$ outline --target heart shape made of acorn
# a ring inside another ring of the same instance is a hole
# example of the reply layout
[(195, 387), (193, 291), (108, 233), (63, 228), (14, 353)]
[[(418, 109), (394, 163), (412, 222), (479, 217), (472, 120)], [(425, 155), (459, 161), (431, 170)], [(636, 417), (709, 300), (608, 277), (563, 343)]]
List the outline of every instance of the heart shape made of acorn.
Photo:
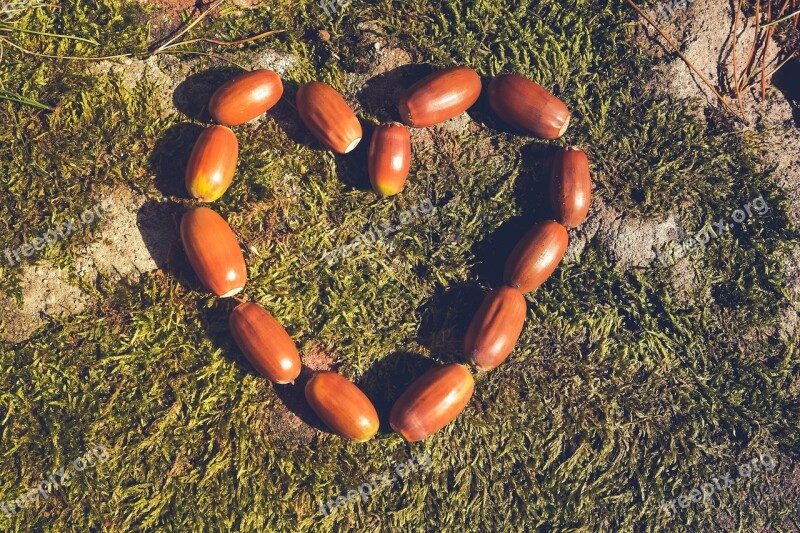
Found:
[[(571, 146), (559, 150), (554, 157), (550, 179), (549, 199), (555, 219), (536, 223), (516, 245), (505, 263), (503, 285), (487, 293), (465, 334), (463, 353), (467, 363), (477, 371), (491, 371), (510, 355), (522, 331), (528, 307), (524, 295), (540, 287), (556, 269), (568, 247), (568, 229), (579, 225), (587, 218), (591, 197), (591, 184), (588, 158), (582, 150)], [(404, 92), (397, 108), (404, 124), (393, 122), (375, 127), (368, 153), (368, 172), (372, 186), (379, 195), (388, 196), (400, 193), (408, 176), (411, 160), (411, 142), (408, 127), (421, 128), (444, 122), (466, 111), (478, 100), (482, 89), (480, 75), (466, 66), (457, 66), (440, 70), (418, 81)], [(269, 69), (242, 73), (222, 85), (209, 101), (209, 113), (217, 124), (208, 127), (195, 142), (185, 173), (186, 188), (195, 199), (209, 203), (221, 197), (233, 181), (238, 155), (238, 142), (230, 126), (242, 125), (270, 110), (284, 94), (280, 76)], [(396, 401), (390, 411), (390, 426), (408, 442), (423, 440), (443, 428), (462, 412), (474, 392), (474, 379), (468, 366), (455, 363), (436, 367), (412, 382)], [(203, 285), (218, 298), (232, 297), (242, 291), (248, 279), (244, 259), (237, 238), (225, 220), (207, 206), (198, 206), (186, 213), (181, 220), (181, 238), (189, 261)], [(273, 383), (293, 384), (303, 368), (296, 345), (278, 321), (257, 303), (243, 301), (230, 313), (229, 328), (235, 341), (254, 368)], [(486, 92), (491, 109), (506, 123), (523, 134), (554, 140), (563, 135), (569, 125), (570, 112), (563, 102), (535, 82), (514, 74), (502, 74), (491, 81)], [(368, 441), (379, 431), (379, 417), (373, 404), (355, 384), (335, 372), (316, 372), (305, 385), (305, 397), (315, 413), (337, 435), (356, 442)], [(301, 85), (295, 99), (300, 118), (316, 139), (326, 148), (342, 155), (352, 151), (362, 139), (361, 122), (338, 91), (317, 80)]]

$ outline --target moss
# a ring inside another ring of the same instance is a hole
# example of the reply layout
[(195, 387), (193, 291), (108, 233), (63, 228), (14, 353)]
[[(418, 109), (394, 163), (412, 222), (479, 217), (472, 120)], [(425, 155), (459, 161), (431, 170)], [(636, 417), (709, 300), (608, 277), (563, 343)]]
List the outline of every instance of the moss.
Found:
[[(507, 2), (453, 0), (437, 2), (352, 2), (329, 20), (313, 2), (285, 2), (241, 12), (230, 6), (191, 34), (233, 39), (271, 29), (285, 30), (272, 40), (242, 45), (232, 58), (240, 62), (269, 47), (297, 57), (289, 77), (298, 82), (320, 77), (345, 91), (348, 71), (362, 70), (371, 50), (362, 38), (365, 24), (423, 64), (467, 63), (484, 75), (518, 71), (553, 89), (575, 112), (567, 138), (551, 143), (507, 135), (481, 102), (464, 133), (435, 129), (433, 143), (417, 149), (411, 178), (402, 194), (383, 199), (363, 189), (364, 164), (321, 151), (302, 128), (288, 102), (260, 125), (237, 128), (242, 150), (235, 185), (214, 207), (229, 219), (248, 250), (249, 296), (263, 304), (289, 329), (306, 358), (322, 349), (333, 359), (335, 367), (360, 383), (384, 413), (407, 383), (435, 361), (459, 360), (459, 340), (485, 288), (496, 283), (507, 250), (521, 231), (543, 216), (546, 160), (560, 144), (578, 144), (590, 152), (597, 195), (628, 216), (655, 217), (674, 211), (690, 234), (763, 192), (771, 211), (747, 222), (690, 257), (700, 283), (690, 302), (678, 299), (661, 266), (621, 271), (609, 260), (600, 241), (591, 241), (577, 262), (564, 266), (529, 299), (529, 319), (513, 358), (490, 375), (479, 375), (475, 397), (465, 413), (433, 439), (410, 446), (386, 431), (367, 445), (352, 445), (324, 432), (298, 430), (310, 421), (297, 390), (270, 386), (245, 364), (226, 331), (228, 305), (205, 296), (185, 269), (152, 273), (126, 284), (102, 279), (93, 288), (100, 301), (81, 315), (56, 321), (21, 345), (2, 345), (0, 396), (3, 408), (0, 501), (13, 498), (99, 441), (109, 447), (110, 461), (80, 474), (54, 496), (3, 524), (13, 530), (152, 530), (615, 530), (718, 529), (725, 515), (739, 528), (779, 527), (795, 506), (763, 492), (782, 486), (798, 456), (798, 429), (791, 424), (798, 400), (798, 351), (769, 330), (787, 303), (779, 257), (798, 236), (788, 226), (781, 194), (752, 155), (754, 138), (732, 132), (722, 118), (706, 127), (682, 104), (644, 89), (649, 62), (630, 42), (635, 18), (618, 3), (583, 1)], [(144, 81), (131, 91), (115, 76), (91, 76), (84, 63), (27, 56), (6, 47), (0, 73), (3, 88), (41, 100), (54, 112), (0, 101), (0, 177), (3, 187), (1, 248), (18, 245), (23, 235), (36, 235), (93, 204), (103, 187), (124, 184), (162, 201), (152, 154), (170, 131), (179, 140), (197, 124), (177, 113), (164, 116), (153, 86)], [(97, 40), (100, 46), (21, 35), (14, 38), (31, 49), (77, 55), (145, 50), (147, 31), (139, 11), (103, 0), (32, 11), (17, 24)], [(780, 456), (777, 473), (737, 485), (712, 508), (693, 506), (667, 518), (661, 500), (679, 497), (745, 458), (767, 449)], [(374, 492), (371, 498), (322, 518), (318, 503), (338, 496), (423, 450), (430, 452), (433, 466)], [(428, 198), (437, 209), (431, 217), (417, 217), (392, 236), (328, 266), (323, 255)], [(90, 230), (47, 251), (42, 257), (71, 269), (79, 244), (93, 239)], [(2, 265), (1, 291), (21, 295), (17, 269)], [(194, 71), (220, 66), (214, 61), (181, 56)], [(320, 28), (330, 31), (327, 43), (314, 35)], [(713, 303), (697, 305), (706, 289)]]

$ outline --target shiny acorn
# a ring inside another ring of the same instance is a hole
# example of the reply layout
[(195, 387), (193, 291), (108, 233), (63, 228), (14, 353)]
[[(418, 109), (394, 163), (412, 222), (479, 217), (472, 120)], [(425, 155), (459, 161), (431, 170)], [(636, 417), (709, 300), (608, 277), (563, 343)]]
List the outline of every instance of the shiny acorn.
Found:
[(390, 426), (408, 442), (420, 441), (437, 432), (457, 417), (467, 405), (474, 391), (474, 380), (468, 368), (459, 364), (452, 364), (431, 369), (413, 382), (396, 401), (390, 413)]
[(243, 255), (236, 237), (226, 221), (218, 214), (209, 208), (202, 206), (193, 209), (184, 214), (181, 221), (181, 237), (189, 261), (201, 282), (206, 288), (218, 297), (230, 297), (240, 292), (246, 284), (247, 274)]
[(519, 290), (504, 286), (493, 290), (487, 294), (468, 327), (464, 342), (464, 353), (468, 363), (477, 370), (488, 371), (497, 367), (510, 355), (522, 331), (527, 312), (527, 306), (525, 298)]
[(255, 303), (245, 302), (237, 306), (229, 316), (229, 328), (233, 338), (252, 366), (263, 376), (275, 383), (282, 384), (293, 383), (300, 374), (302, 366), (300, 357), (295, 344), (281, 324), (267, 310)]
[(468, 67), (456, 66), (433, 73), (414, 84), (404, 92), (399, 103), (398, 108), (402, 120), (406, 125), (417, 128), (430, 126), (447, 120), (457, 116), (464, 112), (478, 100), (481, 92), (481, 80), (477, 73)]
[(313, 135), (327, 148), (337, 153), (344, 154), (353, 150), (359, 143), (362, 137), (362, 127), (357, 117), (341, 95), (331, 87), (322, 82), (312, 81), (301, 86), (297, 93), (296, 100), (297, 109), (301, 119)]
[(512, 251), (507, 260), (504, 271), (504, 284), (517, 289), (523, 293), (533, 291), (546, 281), (555, 270), (563, 257), (568, 245), (568, 232), (561, 224), (551, 220), (538, 223), (521, 239)]
[(217, 123), (228, 126), (236, 126), (247, 122), (263, 114), (275, 105), (280, 99), (283, 93), (283, 85), (278, 74), (270, 70), (260, 69), (240, 74), (218, 88), (211, 97), (208, 107), (210, 115)]
[(585, 153), (578, 148), (571, 146), (558, 151), (554, 157), (551, 173), (550, 186), (550, 201), (554, 216), (557, 221), (568, 228), (572, 228), (581, 224), (586, 218), (590, 207), (591, 195), (591, 183), (588, 159)]
[(408, 129), (402, 124), (394, 122), (378, 126), (373, 133), (368, 154), (368, 172), (373, 189), (385, 197), (399, 193), (402, 189), (408, 176), (411, 159), (411, 143)]
[(238, 157), (238, 142), (234, 133), (228, 127), (216, 125), (204, 130), (195, 143), (185, 171), (185, 185), (191, 196), (203, 202), (211, 202), (220, 198), (229, 187), (233, 179)]
[(545, 89), (536, 83), (516, 74), (504, 74), (493, 79), (488, 88), (487, 95), (490, 106), (501, 119), (512, 127), (525, 133), (546, 139), (555, 139), (564, 134), (568, 127), (570, 119), (570, 113), (564, 103)]
[(345, 378), (334, 372), (319, 372), (312, 376), (305, 387), (305, 396), (312, 409), (331, 430), (342, 437), (357, 442), (364, 442), (372, 438), (377, 432), (379, 428), (379, 420), (377, 412), (371, 401), (367, 397), (357, 386)]

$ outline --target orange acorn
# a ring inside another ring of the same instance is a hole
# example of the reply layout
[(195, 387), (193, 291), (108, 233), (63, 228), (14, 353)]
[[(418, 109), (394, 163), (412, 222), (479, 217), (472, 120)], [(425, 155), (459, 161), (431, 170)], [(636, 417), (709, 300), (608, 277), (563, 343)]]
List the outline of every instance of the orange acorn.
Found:
[(373, 189), (378, 193), (384, 196), (394, 195), (401, 191), (407, 178), (410, 166), (411, 154), (411, 143), (408, 129), (401, 124), (395, 122), (378, 126), (374, 131), (370, 145), (368, 156), (368, 170)]
[(562, 259), (568, 245), (568, 234), (564, 226), (554, 221), (545, 221), (537, 224), (524, 236), (511, 252), (505, 265), (504, 276), (504, 283), (524, 293), (533, 291), (546, 281), (555, 270)]
[(518, 130), (545, 139), (555, 139), (563, 135), (568, 127), (570, 119), (570, 113), (564, 103), (545, 89), (536, 83), (516, 74), (505, 74), (497, 77), (489, 84), (487, 95), (490, 106), (499, 117), (508, 124)]
[(238, 154), (238, 142), (234, 133), (228, 127), (216, 125), (204, 130), (195, 143), (185, 173), (185, 181), (186, 187), (191, 196), (203, 202), (212, 202), (221, 197), (231, 184), (237, 164)]
[(455, 66), (433, 73), (417, 82), (405, 91), (399, 103), (398, 108), (402, 120), (406, 125), (417, 128), (430, 126), (447, 120), (457, 116), (464, 112), (478, 100), (482, 89), (480, 77), (474, 70), (464, 66)]
[(493, 369), (501, 364), (511, 353), (522, 331), (527, 311), (527, 306), (525, 298), (519, 290), (505, 286), (495, 289), (487, 294), (468, 327), (464, 343), (464, 352), (468, 362), (477, 370), (486, 371)]
[(301, 86), (296, 97), (297, 109), (301, 119), (313, 135), (328, 149), (341, 154), (347, 153), (355, 149), (362, 137), (362, 127), (357, 117), (340, 94), (331, 87), (322, 82), (312, 81)]
[(209, 112), (215, 121), (222, 125), (233, 126), (245, 123), (263, 114), (275, 105), (280, 99), (283, 93), (283, 86), (279, 75), (271, 70), (261, 69), (240, 74), (219, 87), (212, 96), (209, 103)]
[(591, 195), (591, 183), (588, 159), (585, 153), (578, 148), (571, 146), (560, 150), (555, 155), (552, 167), (550, 185), (550, 201), (556, 220), (568, 228), (576, 227), (586, 219), (590, 207)]
[(225, 220), (210, 208), (202, 206), (193, 209), (183, 215), (181, 222), (181, 237), (189, 261), (203, 285), (218, 297), (230, 297), (240, 292), (246, 284), (247, 276), (245, 263), (237, 238)]
[(281, 325), (271, 314), (258, 304), (246, 302), (240, 304), (234, 309), (229, 318), (229, 328), (235, 341), (253, 367), (263, 376), (277, 384), (293, 383), (300, 374), (302, 366), (300, 357), (295, 344), (286, 331)]
[(327, 426), (337, 434), (349, 440), (357, 442), (364, 442), (372, 438), (377, 432), (379, 428), (379, 420), (377, 412), (372, 403), (362, 391), (354, 384), (345, 378), (334, 372), (318, 372), (307, 383), (305, 389), (305, 396), (312, 409)]
[(390, 426), (407, 441), (412, 442), (422, 440), (435, 433), (452, 421), (463, 411), (470, 399), (474, 390), (474, 381), (471, 373), (464, 365), (452, 364), (430, 370), (413, 382), (396, 401), (390, 413)]

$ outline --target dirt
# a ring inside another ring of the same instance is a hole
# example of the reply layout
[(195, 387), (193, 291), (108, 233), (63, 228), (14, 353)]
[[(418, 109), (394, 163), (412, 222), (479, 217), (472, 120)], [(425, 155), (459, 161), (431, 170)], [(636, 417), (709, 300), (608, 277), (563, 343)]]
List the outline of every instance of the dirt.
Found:
[[(140, 274), (155, 270), (165, 262), (171, 248), (179, 245), (176, 225), (166, 224), (161, 210), (144, 208), (146, 196), (135, 193), (124, 186), (102, 193), (112, 199), (97, 225), (96, 238), (77, 253), (78, 259), (75, 264), (75, 274), (88, 285), (94, 285), (99, 275), (109, 280), (136, 279)], [(0, 302), (0, 319), (4, 324), (4, 332), (6, 340), (17, 343), (27, 339), (50, 318), (77, 314), (95, 303), (95, 298), (78, 287), (79, 283), (68, 273), (47, 260), (42, 260), (37, 263), (23, 267), (22, 275), (23, 305), (19, 306), (10, 298), (3, 296)], [(146, 239), (148, 227), (158, 226), (159, 241)]]

